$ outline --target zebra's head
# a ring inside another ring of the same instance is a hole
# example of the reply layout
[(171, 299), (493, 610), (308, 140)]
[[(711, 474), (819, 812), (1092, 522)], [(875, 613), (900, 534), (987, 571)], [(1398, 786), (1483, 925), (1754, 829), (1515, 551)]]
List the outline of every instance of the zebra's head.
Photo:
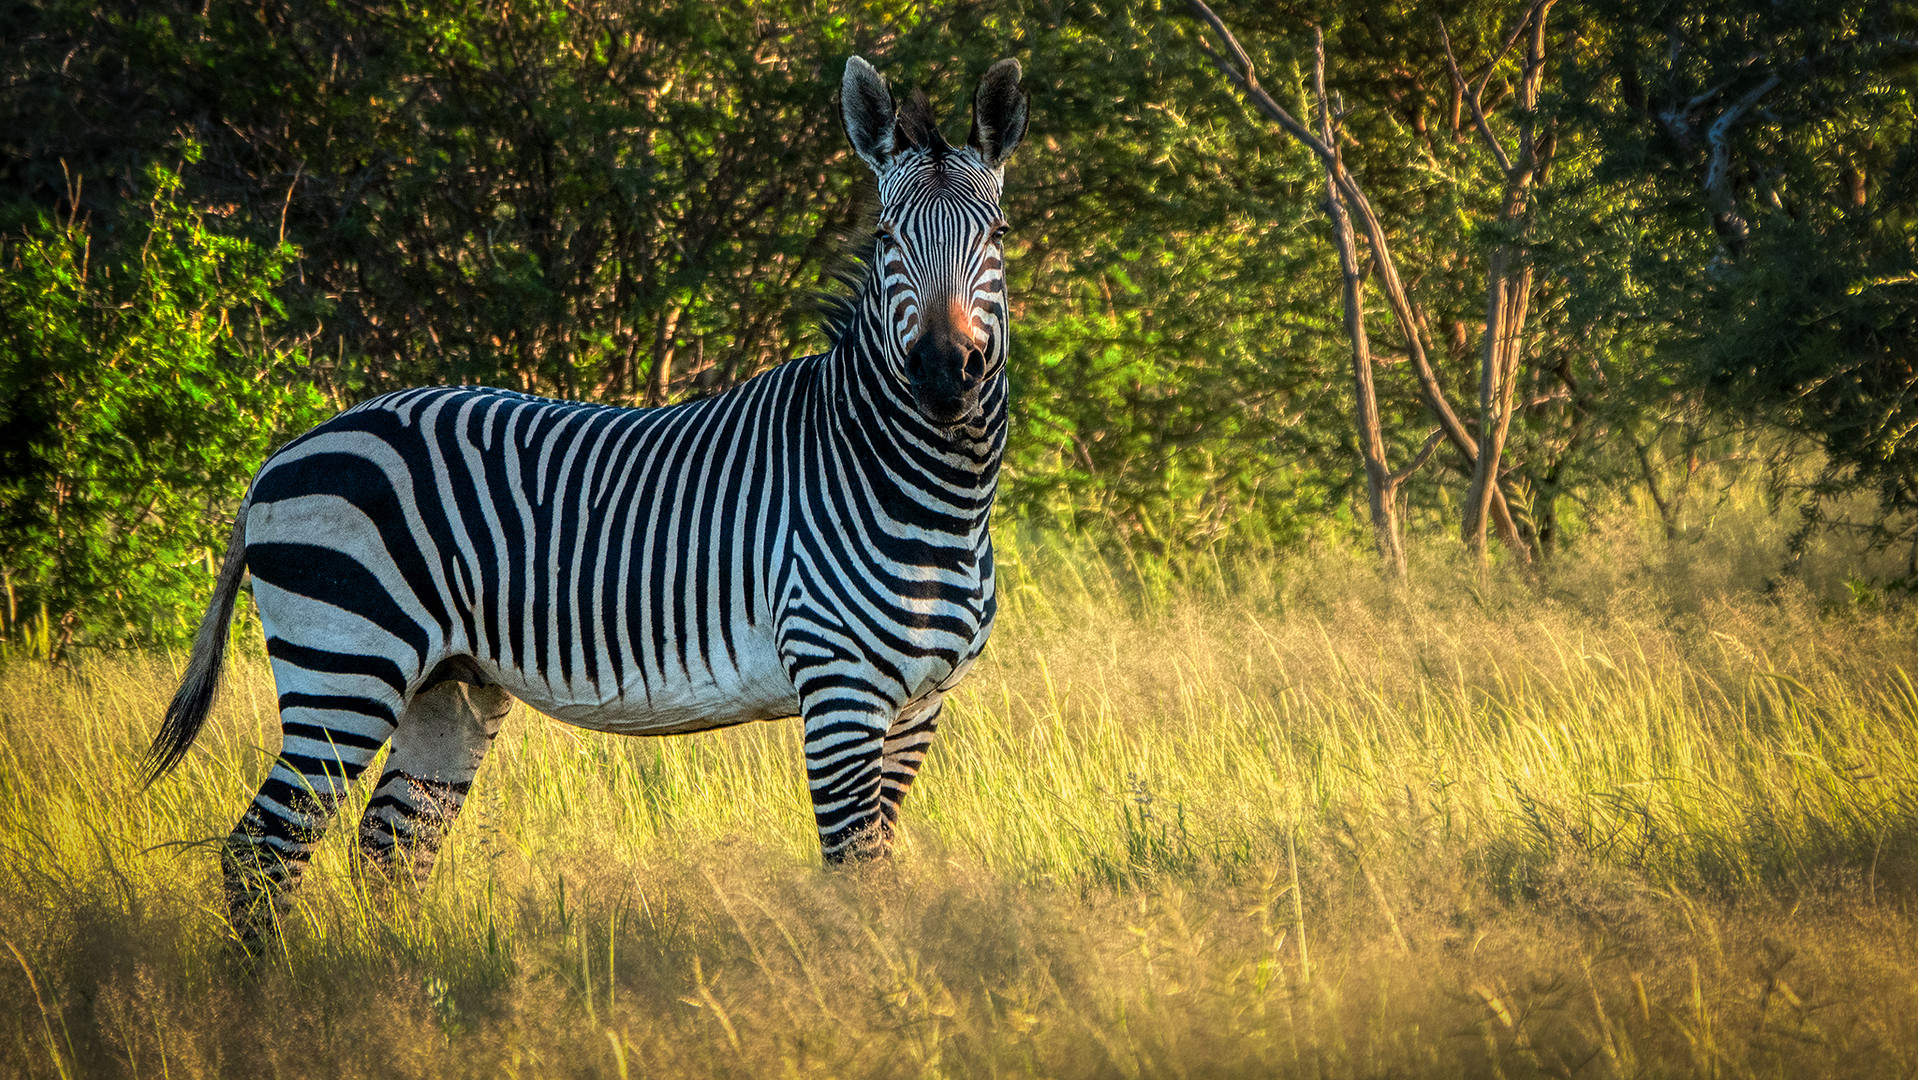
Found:
[(965, 424), (978, 414), (982, 390), (1004, 370), (1008, 340), (1002, 239), (1009, 227), (999, 206), (1005, 163), (1026, 131), (1027, 104), (1017, 60), (1001, 60), (988, 70), (975, 91), (971, 133), (964, 147), (951, 147), (940, 132), (924, 93), (917, 93), (900, 109), (885, 83), (864, 59), (849, 58), (842, 83), (841, 112), (851, 146), (877, 174), (881, 212), (874, 240), (887, 340), (883, 351), (893, 380), (908, 389), (912, 404), (928, 421), (947, 427)]

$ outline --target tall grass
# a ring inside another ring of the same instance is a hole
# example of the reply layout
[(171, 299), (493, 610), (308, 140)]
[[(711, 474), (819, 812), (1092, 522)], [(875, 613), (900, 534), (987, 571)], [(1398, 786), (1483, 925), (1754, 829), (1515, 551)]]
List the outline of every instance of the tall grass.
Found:
[(515, 713), (423, 895), (377, 893), (352, 871), (344, 826), (320, 851), (277, 955), (250, 973), (226, 946), (214, 853), (277, 747), (270, 677), (261, 659), (239, 659), (200, 744), (178, 775), (140, 795), (134, 769), (170, 691), (179, 658), (108, 659), (62, 672), (16, 662), (0, 678), (0, 1074), (29, 1076), (1308, 1075), (1836, 1076), (1909, 1074), (1918, 1064), (1918, 969), (1910, 904), (1918, 889), (1918, 711), (1911, 614), (1844, 576), (1852, 561), (1815, 558), (1784, 579), (1776, 529), (1760, 515), (1734, 515), (1684, 544), (1600, 534), (1540, 580), (1474, 572), (1451, 551), (1425, 551), (1410, 587), (1380, 581), (1364, 558), (1333, 549), (1156, 584), (1037, 540), (1008, 544), (1004, 615), (990, 651), (961, 690), (908, 810), (903, 847), (892, 865), (847, 873), (818, 868), (795, 723), (763, 724), (695, 737), (626, 741)]

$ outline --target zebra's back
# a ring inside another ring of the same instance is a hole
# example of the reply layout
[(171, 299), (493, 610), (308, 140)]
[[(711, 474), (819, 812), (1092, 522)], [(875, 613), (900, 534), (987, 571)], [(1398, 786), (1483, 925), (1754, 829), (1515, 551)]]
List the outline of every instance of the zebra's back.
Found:
[(583, 726), (635, 733), (686, 731), (795, 714), (799, 703), (774, 644), (771, 579), (782, 560), (787, 499), (781, 486), (782, 400), (807, 371), (803, 363), (782, 368), (721, 397), (668, 409), (635, 410), (557, 401), (486, 388), (431, 388), (373, 398), (293, 442), (263, 468), (253, 487), (246, 529), (247, 553), (273, 652), (288, 659), (317, 652), (389, 659), (402, 697), (449, 658), (469, 657), (483, 676), (548, 715)]

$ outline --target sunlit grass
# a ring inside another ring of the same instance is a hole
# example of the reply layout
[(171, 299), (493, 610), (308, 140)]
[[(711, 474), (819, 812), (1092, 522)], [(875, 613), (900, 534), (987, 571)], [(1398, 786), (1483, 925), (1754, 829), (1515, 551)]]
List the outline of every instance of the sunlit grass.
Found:
[(818, 868), (795, 723), (763, 724), (697, 737), (625, 741), (514, 713), (423, 897), (377, 895), (352, 870), (344, 827), (322, 848), (276, 957), (249, 974), (226, 947), (213, 850), (251, 794), (277, 741), (264, 662), (240, 657), (200, 744), (177, 775), (140, 795), (133, 770), (171, 690), (176, 658), (110, 659), (62, 672), (18, 663), (0, 672), (0, 1031), (0, 1074), (33, 1076), (354, 1075), (1759, 1076), (1902, 1075), (1918, 1064), (1918, 962), (1909, 907), (1918, 885), (1918, 711), (1912, 618), (1830, 578), (1777, 581), (1774, 534), (1757, 518), (1677, 546), (1600, 536), (1539, 583), (1427, 551), (1411, 587), (1390, 587), (1359, 557), (1335, 550), (1144, 586), (1092, 560), (1028, 541), (1009, 550), (1004, 619), (990, 652), (955, 696), (938, 746), (908, 804), (905, 843), (892, 866), (841, 874)]

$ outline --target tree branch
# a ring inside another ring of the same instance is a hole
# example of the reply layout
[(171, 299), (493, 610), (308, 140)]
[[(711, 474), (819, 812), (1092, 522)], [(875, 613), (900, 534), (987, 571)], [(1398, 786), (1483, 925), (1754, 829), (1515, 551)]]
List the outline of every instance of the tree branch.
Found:
[(1745, 94), (1724, 111), (1707, 131), (1707, 141), (1710, 148), (1709, 162), (1703, 184), (1711, 210), (1714, 230), (1731, 255), (1739, 254), (1749, 234), (1749, 224), (1739, 210), (1730, 186), (1731, 134), (1740, 121), (1761, 98), (1783, 82), (1775, 73)]
[(1472, 92), (1476, 96), (1481, 96), (1498, 65), (1516, 44), (1528, 24), (1541, 14), (1541, 10), (1554, 0), (1535, 0), (1535, 2), (1512, 28)]
[(1773, 75), (1744, 95), (1721, 115), (1709, 128), (1707, 138), (1713, 150), (1705, 181), (1708, 190), (1717, 191), (1724, 187), (1728, 180), (1730, 150), (1729, 135), (1744, 114), (1765, 95), (1781, 84), (1781, 77)]
[(1530, 397), (1517, 407), (1521, 410), (1527, 410), (1556, 401), (1571, 401), (1571, 391), (1563, 387)]
[(1209, 25), (1232, 55), (1237, 67), (1202, 43), (1201, 48), (1219, 69), (1244, 92), (1254, 105), (1322, 159), (1329, 162), (1334, 158), (1333, 151), (1264, 90), (1257, 81), (1255, 69), (1248, 55), (1228, 28), (1203, 0), (1188, 0), (1188, 5), (1197, 16)]
[(1394, 487), (1402, 483), (1425, 465), (1445, 440), (1445, 431), (1441, 428), (1431, 432), (1422, 448), (1406, 466), (1391, 474), (1390, 481)]
[[(1511, 159), (1496, 138), (1483, 111), (1481, 100), (1483, 83), (1477, 87), (1469, 86), (1458, 64), (1443, 17), (1436, 17), (1437, 23), (1449, 70), (1465, 102), (1470, 108), (1476, 128), (1503, 172), (1509, 176), (1512, 171)], [(1531, 18), (1531, 10), (1515, 31), (1513, 41)], [(1503, 49), (1486, 72), (1487, 79), (1503, 56)]]

